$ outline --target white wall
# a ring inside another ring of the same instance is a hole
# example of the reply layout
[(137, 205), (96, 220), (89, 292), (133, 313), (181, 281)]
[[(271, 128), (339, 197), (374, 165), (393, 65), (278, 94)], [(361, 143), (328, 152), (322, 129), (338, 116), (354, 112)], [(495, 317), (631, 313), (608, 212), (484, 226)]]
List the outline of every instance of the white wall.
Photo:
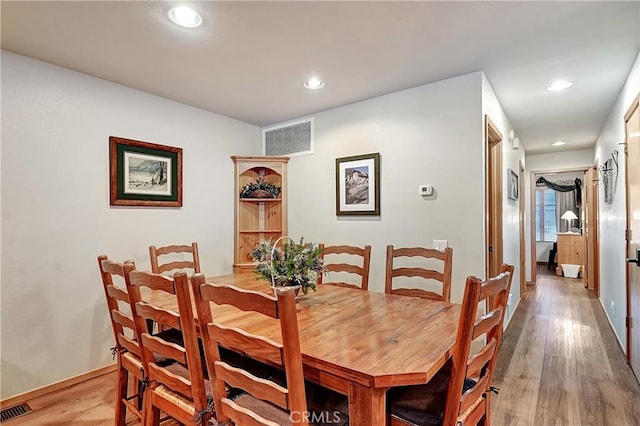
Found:
[[(600, 278), (600, 299), (625, 352), (627, 349), (625, 319), (626, 313), (626, 242), (624, 238), (624, 231), (626, 227), (625, 161), (624, 156), (624, 147), (618, 144), (625, 141), (625, 129), (624, 116), (633, 101), (640, 91), (640, 54), (636, 60), (624, 86), (602, 129), (597, 141), (595, 149), (595, 157), (598, 165), (602, 165), (610, 157), (613, 150), (618, 150), (619, 169), (617, 179), (614, 178), (613, 199), (612, 205), (604, 202), (604, 193), (601, 186), (599, 194)], [(611, 307), (612, 300), (616, 305), (614, 317)]]
[[(487, 115), (498, 128), (503, 137), (502, 145), (503, 183), (503, 261), (514, 266), (514, 274), (511, 287), (512, 298), (505, 320), (506, 327), (520, 299), (520, 251), (519, 218), (519, 200), (512, 200), (508, 198), (509, 168), (519, 175), (519, 164), (521, 160), (524, 165), (525, 159), (524, 149), (514, 150), (509, 139), (509, 134), (512, 126), (501, 106), (492, 88), (483, 73), (482, 78), (482, 116)], [(484, 141), (484, 125), (483, 128), (483, 137)]]
[(531, 282), (531, 243), (532, 239), (531, 230), (531, 213), (532, 209), (531, 200), (531, 172), (558, 171), (570, 169), (587, 168), (591, 167), (594, 163), (594, 153), (593, 149), (581, 149), (583, 150), (568, 151), (531, 155), (526, 155), (525, 176), (525, 188), (526, 250), (527, 255), (526, 262), (526, 276), (527, 282)]
[[(289, 234), (296, 238), (303, 236), (309, 241), (337, 244), (372, 245), (370, 290), (384, 292), (385, 249), (387, 244), (399, 246), (431, 246), (434, 239), (446, 239), (454, 250), (452, 301), (461, 301), (466, 275), (484, 275), (484, 206), (481, 89), (481, 73), (473, 73), (360, 102), (314, 115), (315, 137), (315, 154), (290, 159), (289, 168)], [(375, 152), (381, 153), (381, 217), (338, 217), (335, 213), (335, 158)], [(420, 184), (434, 185), (435, 196), (422, 198), (417, 192)]]
[[(234, 154), (248, 155), (260, 153), (260, 128), (85, 75), (3, 51), (2, 56), (2, 317), (2, 399), (112, 363), (109, 347), (114, 344), (95, 257), (104, 253), (117, 260), (133, 258), (141, 269), (149, 269), (148, 245), (198, 241), (203, 270), (210, 275), (230, 272), (233, 258), (233, 168), (230, 156)], [(115, 208), (109, 206), (109, 161), (108, 139), (110, 135), (183, 147), (183, 208)]]

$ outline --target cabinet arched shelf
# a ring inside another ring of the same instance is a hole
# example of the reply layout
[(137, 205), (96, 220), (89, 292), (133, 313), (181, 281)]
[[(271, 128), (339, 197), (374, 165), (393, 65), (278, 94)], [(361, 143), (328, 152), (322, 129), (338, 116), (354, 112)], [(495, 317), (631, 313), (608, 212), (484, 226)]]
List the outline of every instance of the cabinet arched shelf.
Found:
[[(255, 157), (231, 156), (234, 163), (235, 178), (234, 209), (235, 214), (234, 227), (234, 272), (244, 268), (254, 268), (253, 263), (248, 255), (254, 246), (262, 239), (275, 239), (287, 234), (287, 169), (288, 157)], [(240, 194), (245, 186), (256, 182), (261, 179), (280, 188), (280, 194), (275, 198), (257, 198), (251, 197), (241, 198)]]

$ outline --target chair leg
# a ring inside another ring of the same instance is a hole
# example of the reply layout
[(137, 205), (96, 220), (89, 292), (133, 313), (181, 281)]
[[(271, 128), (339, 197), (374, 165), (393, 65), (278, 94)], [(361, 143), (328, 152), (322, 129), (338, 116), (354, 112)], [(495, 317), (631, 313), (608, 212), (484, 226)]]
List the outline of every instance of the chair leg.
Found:
[(153, 405), (152, 389), (147, 388), (144, 394), (143, 399), (143, 403), (144, 407), (143, 412), (143, 419), (142, 424), (145, 426), (158, 426), (160, 422), (160, 409)]
[(128, 372), (121, 364), (119, 359), (118, 365), (119, 364), (117, 379), (116, 405), (115, 412), (115, 426), (124, 426), (126, 422), (126, 412), (127, 414), (126, 406), (123, 400), (127, 398), (128, 392)]

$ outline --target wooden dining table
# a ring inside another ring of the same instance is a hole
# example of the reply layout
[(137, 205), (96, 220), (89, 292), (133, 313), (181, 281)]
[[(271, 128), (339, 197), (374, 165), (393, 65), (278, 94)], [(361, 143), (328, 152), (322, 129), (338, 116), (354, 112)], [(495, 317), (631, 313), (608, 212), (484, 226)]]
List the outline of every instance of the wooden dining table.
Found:
[[(305, 378), (318, 384), (348, 396), (350, 426), (384, 425), (386, 421), (386, 392), (390, 387), (427, 383), (452, 355), (460, 311), (460, 305), (408, 296), (392, 295), (321, 284), (316, 291), (297, 297), (297, 312)], [(259, 333), (276, 341), (280, 340), (280, 329), (275, 322), (272, 326), (261, 314), (249, 315), (229, 306), (216, 306), (212, 308), (217, 322)], [(230, 285), (272, 294), (269, 283), (259, 280), (253, 272), (242, 272), (207, 278), (208, 283)]]

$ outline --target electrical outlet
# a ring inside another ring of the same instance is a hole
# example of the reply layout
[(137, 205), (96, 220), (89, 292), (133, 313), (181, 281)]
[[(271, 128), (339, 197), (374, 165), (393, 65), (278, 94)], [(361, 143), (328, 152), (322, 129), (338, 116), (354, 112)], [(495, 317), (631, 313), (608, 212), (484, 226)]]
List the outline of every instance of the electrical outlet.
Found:
[(511, 307), (512, 303), (512, 293), (509, 293), (507, 304)]
[(615, 305), (614, 301), (611, 301), (611, 312), (613, 317), (615, 317)]
[(444, 251), (448, 246), (448, 241), (446, 240), (433, 240), (433, 248), (440, 251)]

